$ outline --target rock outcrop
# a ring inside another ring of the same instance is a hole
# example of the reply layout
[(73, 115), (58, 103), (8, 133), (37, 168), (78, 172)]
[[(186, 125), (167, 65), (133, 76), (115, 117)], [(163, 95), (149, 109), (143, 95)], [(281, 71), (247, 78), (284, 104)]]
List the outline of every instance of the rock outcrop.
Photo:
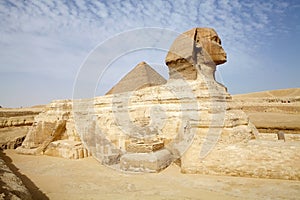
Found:
[(26, 200), (30, 200), (33, 198), (32, 197), (28, 190), (23, 183), (10, 169), (6, 164), (2, 158), (2, 152), (0, 152), (0, 199), (17, 199), (15, 200), (21, 199)]
[[(248, 116), (241, 110), (241, 106), (233, 102), (225, 87), (216, 81), (214, 75), (217, 65), (226, 62), (226, 55), (221, 45), (221, 41), (213, 29), (205, 28), (195, 28), (179, 36), (174, 42), (166, 58), (166, 62), (170, 71), (170, 79), (163, 85), (141, 88), (136, 85), (137, 90), (88, 99), (70, 101), (66, 100), (54, 101), (36, 118), (35, 123), (29, 132), (19, 151), (20, 152), (32, 151), (36, 152), (43, 147), (43, 152), (56, 152), (50, 154), (66, 157), (58, 149), (65, 145), (57, 145), (61, 141), (82, 141), (83, 145), (91, 155), (101, 163), (108, 166), (126, 171), (157, 172), (165, 168), (173, 161), (180, 164), (183, 173), (194, 173), (257, 177), (293, 179), (299, 180), (300, 167), (289, 168), (292, 163), (282, 163), (277, 160), (283, 156), (285, 161), (290, 161), (297, 157), (296, 153), (300, 145), (285, 143), (288, 149), (294, 149), (294, 153), (276, 143), (273, 149), (257, 139), (259, 134), (256, 128), (249, 120)], [(56, 132), (56, 128), (61, 121), (65, 122), (65, 130)], [(264, 151), (262, 155), (258, 150), (252, 153), (252, 148), (259, 149), (260, 145)], [(74, 149), (78, 148), (72, 145), (69, 149)], [(264, 158), (266, 152), (269, 156)], [(81, 155), (88, 155), (82, 152)], [(271, 152), (275, 150), (276, 154)]]
[(35, 106), (37, 107), (21, 108), (16, 109), (8, 108), (0, 108), (0, 149), (14, 149), (21, 145), (29, 129), (34, 122), (34, 117), (40, 113), (43, 109), (44, 106)]
[(86, 157), (88, 156), (88, 152), (83, 146), (79, 137), (75, 130), (74, 124), (69, 122), (73, 120), (70, 118), (72, 106), (72, 102), (69, 100), (65, 100), (61, 101), (54, 101), (45, 107), (44, 111), (39, 114), (35, 119), (33, 126), (29, 129), (28, 133), (21, 147), (17, 148), (17, 152), (24, 154), (34, 154), (32, 155), (43, 154), (53, 156), (58, 156), (71, 159), (76, 159)]

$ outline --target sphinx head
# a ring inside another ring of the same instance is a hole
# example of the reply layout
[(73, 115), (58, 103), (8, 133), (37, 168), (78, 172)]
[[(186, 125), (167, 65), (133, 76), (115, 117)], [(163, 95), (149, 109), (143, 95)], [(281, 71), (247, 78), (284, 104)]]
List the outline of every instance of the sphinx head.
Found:
[(210, 28), (196, 28), (196, 32), (194, 40), (196, 48), (200, 48), (199, 51), (201, 52), (197, 52), (197, 49), (195, 49), (194, 50), (196, 54), (199, 53), (198, 57), (199, 56), (200, 56), (204, 57), (199, 59), (204, 61), (203, 62), (207, 64), (211, 62), (212, 62), (216, 65), (218, 65), (222, 64), (226, 62), (226, 54), (224, 50), (221, 45), (221, 40), (214, 29)]
[(224, 50), (221, 45), (221, 40), (214, 29), (210, 28), (195, 28), (185, 32), (175, 39), (167, 55), (166, 60), (166, 64), (169, 68), (170, 79), (174, 79), (183, 78), (193, 80), (197, 78), (197, 73), (205, 74), (203, 75), (214, 78), (214, 73), (217, 65), (222, 64), (226, 62), (226, 54)]

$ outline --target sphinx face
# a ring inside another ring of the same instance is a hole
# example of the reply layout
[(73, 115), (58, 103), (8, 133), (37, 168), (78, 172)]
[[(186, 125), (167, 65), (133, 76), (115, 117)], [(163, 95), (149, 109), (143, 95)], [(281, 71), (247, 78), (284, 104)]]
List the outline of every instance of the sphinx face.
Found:
[(166, 64), (169, 68), (170, 79), (179, 79), (183, 78), (189, 80), (195, 80), (197, 77), (197, 73), (205, 74), (206, 77), (214, 78), (214, 74), (216, 69), (216, 65), (222, 64), (226, 62), (226, 54), (224, 50), (221, 45), (221, 41), (214, 29), (210, 28), (194, 28), (190, 30), (185, 32), (177, 37), (173, 43), (166, 57)]
[(205, 52), (203, 55), (209, 57), (204, 59), (207, 62), (213, 61), (216, 65), (222, 64), (226, 62), (227, 61), (226, 57), (226, 53), (224, 50), (221, 45), (221, 41), (214, 29), (208, 28), (200, 28), (198, 29), (197, 30), (197, 34), (195, 38), (196, 45), (202, 47)]

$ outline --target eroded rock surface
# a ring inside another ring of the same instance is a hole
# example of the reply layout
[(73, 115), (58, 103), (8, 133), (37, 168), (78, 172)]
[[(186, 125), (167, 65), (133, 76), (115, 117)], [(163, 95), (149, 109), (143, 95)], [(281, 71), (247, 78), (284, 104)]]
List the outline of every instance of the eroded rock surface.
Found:
[(40, 113), (43, 109), (44, 106), (36, 106), (38, 107), (22, 108), (18, 108), (14, 109), (10, 108), (0, 108), (0, 149), (14, 149), (21, 145), (30, 127), (34, 122), (34, 117)]
[(65, 100), (61, 101), (55, 101), (46, 106), (43, 112), (38, 115), (35, 119), (34, 124), (30, 128), (26, 137), (21, 147), (17, 148), (17, 152), (24, 154), (43, 154), (62, 157), (72, 159), (76, 159), (85, 157), (89, 156), (87, 150), (84, 148), (72, 122), (71, 123), (70, 115), (72, 107), (72, 102), (69, 100)]
[(28, 190), (19, 178), (11, 171), (2, 158), (2, 152), (0, 152), (0, 199), (13, 199), (18, 200), (18, 199), (26, 200), (30, 200), (33, 198), (32, 197)]
[(218, 36), (214, 29), (208, 28), (194, 28), (182, 34), (177, 38), (176, 38), (169, 51), (166, 58), (166, 63), (169, 68), (170, 79), (185, 79), (194, 80), (199, 76), (199, 72), (206, 75), (207, 78), (214, 78), (215, 66), (226, 62), (226, 54), (221, 45), (221, 40)]

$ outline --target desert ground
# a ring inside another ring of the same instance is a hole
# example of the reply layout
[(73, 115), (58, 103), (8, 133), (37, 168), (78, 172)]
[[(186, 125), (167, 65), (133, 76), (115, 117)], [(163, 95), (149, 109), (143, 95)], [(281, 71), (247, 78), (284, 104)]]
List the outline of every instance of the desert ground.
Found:
[(281, 130), (292, 135), (293, 134), (299, 134), (300, 132), (300, 92), (300, 88), (289, 88), (291, 89), (286, 89), (266, 91), (245, 94), (235, 95), (232, 96), (235, 101), (240, 102), (242, 110), (248, 115), (250, 120), (256, 127), (260, 133), (275, 133)]
[(150, 174), (142, 174), (122, 173), (101, 165), (91, 157), (78, 160), (70, 160), (61, 158), (45, 156), (29, 156), (16, 154), (15, 150), (5, 150), (2, 156), (8, 165), (22, 180), (28, 188), (34, 199), (224, 199), (299, 199), (300, 193), (300, 181), (268, 179), (245, 178), (237, 177), (213, 176), (194, 174), (182, 174), (179, 167), (173, 164), (165, 170), (160, 173)]

